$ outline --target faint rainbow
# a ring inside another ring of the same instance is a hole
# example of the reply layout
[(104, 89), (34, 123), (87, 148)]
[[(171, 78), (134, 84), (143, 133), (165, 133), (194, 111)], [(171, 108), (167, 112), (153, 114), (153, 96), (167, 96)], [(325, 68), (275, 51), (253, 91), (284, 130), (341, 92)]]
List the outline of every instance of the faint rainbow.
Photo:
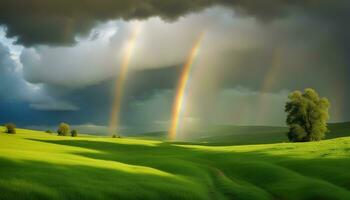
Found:
[(140, 30), (140, 24), (136, 23), (133, 28), (134, 28), (125, 46), (124, 53), (120, 67), (119, 73), (116, 80), (115, 85), (115, 89), (114, 94), (111, 111), (109, 124), (109, 128), (110, 134), (114, 134), (116, 130), (117, 131), (119, 124), (120, 113), (122, 101), (124, 87), (130, 62)]
[(337, 78), (334, 82), (333, 80), (333, 84), (331, 87), (332, 93), (334, 97), (333, 101), (331, 103), (331, 109), (334, 110), (330, 112), (330, 120), (333, 122), (342, 122), (344, 116), (344, 112), (345, 108), (344, 109), (345, 101), (345, 96), (346, 92), (344, 91), (347, 91), (345, 82), (341, 77), (337, 77)]
[(261, 122), (266, 116), (265, 115), (269, 109), (269, 105), (267, 93), (270, 92), (275, 83), (277, 75), (278, 75), (280, 65), (281, 65), (282, 52), (280, 47), (276, 47), (273, 51), (272, 54), (270, 67), (268, 69), (266, 73), (261, 86), (259, 100), (258, 98), (259, 106), (257, 116), (257, 122)]
[(186, 88), (187, 87), (194, 62), (198, 54), (198, 52), (204, 36), (204, 33), (202, 32), (197, 39), (194, 44), (191, 50), (187, 60), (183, 67), (177, 87), (176, 94), (174, 101), (172, 113), (171, 125), (169, 130), (168, 137), (170, 140), (174, 140), (176, 137), (178, 129), (180, 116), (184, 105)]

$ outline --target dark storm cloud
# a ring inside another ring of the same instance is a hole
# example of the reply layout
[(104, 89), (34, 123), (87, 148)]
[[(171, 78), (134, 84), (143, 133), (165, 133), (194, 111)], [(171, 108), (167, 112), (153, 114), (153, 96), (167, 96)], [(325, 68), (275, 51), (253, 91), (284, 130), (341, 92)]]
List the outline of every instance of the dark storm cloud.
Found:
[(158, 0), (77, 0), (73, 1), (65, 0), (2, 0), (0, 3), (0, 24), (7, 26), (7, 36), (11, 37), (15, 36), (18, 37), (18, 43), (28, 46), (37, 44), (60, 45), (74, 43), (76, 35), (86, 34), (91, 28), (99, 22), (114, 19), (142, 19), (154, 16), (159, 16), (166, 20), (175, 20), (179, 17), (192, 12), (199, 11), (214, 5), (220, 5), (233, 8), (238, 12), (253, 16), (263, 20), (270, 20), (276, 17), (282, 17), (287, 15), (292, 12), (301, 12), (320, 17), (324, 17), (328, 20), (341, 20), (345, 21), (348, 16), (348, 10), (349, 2), (345, 0), (331, 1), (327, 0), (313, 1), (286, 1), (272, 0), (268, 1), (240, 0), (168, 0), (164, 1)]
[(17, 103), (21, 104), (20, 108), (26, 101), (28, 109), (31, 108), (39, 110), (72, 110), (77, 110), (77, 107), (63, 100), (59, 99), (54, 99), (44, 93), (43, 92), (40, 87), (32, 85), (25, 80), (23, 76), (20, 64), (15, 62), (15, 60), (12, 56), (9, 48), (0, 43), (0, 82), (1, 80), (0, 89), (0, 104), (9, 104), (13, 105)]
[[(8, 48), (1, 43), (0, 44), (0, 95), (0, 124), (2, 124), (10, 122), (14, 122), (20, 126), (23, 126), (29, 124), (34, 124), (39, 122), (45, 123), (49, 121), (47, 116), (41, 114), (29, 108), (28, 101), (36, 100), (33, 96), (37, 95), (40, 98), (38, 94), (32, 91), (23, 78), (17, 65), (13, 59), (11, 58), (11, 54)], [(54, 116), (58, 116), (55, 113)]]
[(125, 0), (121, 1), (107, 0), (78, 0), (74, 1), (62, 0), (49, 0), (45, 1), (39, 0), (5, 0), (0, 2), (0, 23), (7, 27), (7, 33), (8, 37), (18, 36), (18, 42), (25, 45), (44, 44), (54, 45), (63, 44), (70, 44), (74, 42), (74, 39), (77, 34), (85, 34), (95, 25), (99, 22), (108, 20), (121, 18), (123, 19), (146, 18), (152, 16), (161, 16), (162, 18), (171, 20), (194, 10), (199, 10), (211, 4), (211, 1), (204, 1), (198, 0), (194, 1), (182, 0), (161, 1), (149, 0)]

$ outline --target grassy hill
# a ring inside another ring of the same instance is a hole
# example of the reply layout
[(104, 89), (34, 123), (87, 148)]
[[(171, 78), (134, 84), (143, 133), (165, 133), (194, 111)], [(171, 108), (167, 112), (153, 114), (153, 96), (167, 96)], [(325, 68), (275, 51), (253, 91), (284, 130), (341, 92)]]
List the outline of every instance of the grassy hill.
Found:
[(0, 130), (0, 200), (27, 199), (166, 199), (307, 199), (350, 199), (350, 137), (333, 139), (320, 142), (302, 143), (286, 143), (238, 146), (212, 146), (181, 144), (176, 144), (153, 140), (108, 138), (83, 136), (75, 138), (52, 135), (38, 131), (20, 130), (14, 135), (9, 135)]

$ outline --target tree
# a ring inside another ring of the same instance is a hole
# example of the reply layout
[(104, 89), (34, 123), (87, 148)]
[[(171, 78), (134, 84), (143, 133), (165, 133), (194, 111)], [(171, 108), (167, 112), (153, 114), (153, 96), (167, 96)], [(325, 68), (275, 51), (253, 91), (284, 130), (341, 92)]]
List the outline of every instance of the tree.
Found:
[(289, 127), (289, 131), (287, 135), (290, 141), (295, 142), (318, 141), (324, 138), (326, 133), (328, 130), (327, 126), (327, 122), (329, 118), (328, 109), (329, 111), (330, 104), (327, 98), (320, 98), (316, 91), (314, 89), (306, 88), (303, 93), (300, 91), (294, 91), (288, 96), (289, 100), (286, 104), (285, 111), (288, 113), (286, 122)]
[(72, 138), (73, 137), (77, 137), (78, 133), (78, 131), (76, 130), (72, 130), (71, 133)]
[(121, 136), (116, 134), (114, 134), (113, 133), (112, 138), (121, 138)]
[(70, 131), (70, 127), (69, 125), (65, 123), (61, 123), (58, 128), (57, 132), (59, 136), (66, 136), (68, 135)]
[(5, 125), (6, 129), (6, 133), (13, 134), (17, 133), (16, 132), (16, 125), (12, 123), (7, 124)]

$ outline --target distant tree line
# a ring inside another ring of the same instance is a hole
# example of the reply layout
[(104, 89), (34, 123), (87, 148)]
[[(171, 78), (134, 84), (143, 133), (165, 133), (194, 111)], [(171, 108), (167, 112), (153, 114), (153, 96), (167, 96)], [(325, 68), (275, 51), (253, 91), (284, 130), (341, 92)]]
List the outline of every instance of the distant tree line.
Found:
[[(78, 135), (78, 131), (74, 129), (70, 131), (70, 127), (69, 124), (65, 123), (60, 123), (58, 128), (57, 132), (59, 136), (68, 136), (69, 134), (73, 137), (77, 137)], [(11, 134), (15, 134), (16, 132), (16, 125), (13, 123), (7, 123), (9, 124), (5, 124), (5, 133)], [(52, 133), (54, 132), (50, 130), (48, 130), (44, 131), (51, 134)]]

